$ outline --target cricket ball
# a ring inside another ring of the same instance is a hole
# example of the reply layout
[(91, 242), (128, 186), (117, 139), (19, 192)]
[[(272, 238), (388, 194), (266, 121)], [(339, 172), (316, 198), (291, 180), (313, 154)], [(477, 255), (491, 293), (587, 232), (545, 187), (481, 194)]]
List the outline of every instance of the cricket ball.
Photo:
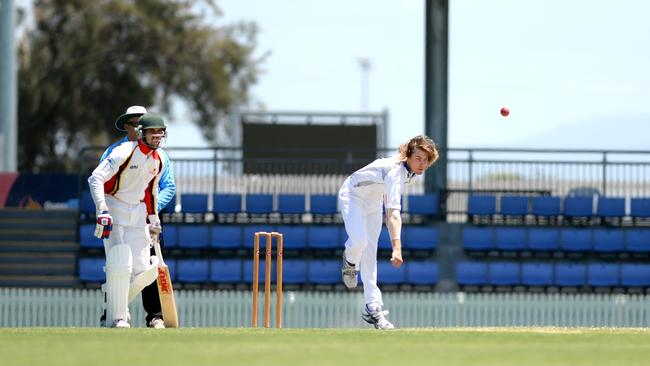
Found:
[(504, 106), (500, 110), (500, 114), (504, 117), (508, 116), (510, 113), (510, 112), (509, 108)]

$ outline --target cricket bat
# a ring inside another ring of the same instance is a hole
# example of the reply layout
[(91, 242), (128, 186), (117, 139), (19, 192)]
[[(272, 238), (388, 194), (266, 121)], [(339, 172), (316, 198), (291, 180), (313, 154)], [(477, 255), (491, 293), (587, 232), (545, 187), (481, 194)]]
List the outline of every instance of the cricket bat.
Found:
[(159, 258), (160, 263), (158, 269), (157, 283), (163, 318), (165, 327), (170, 328), (179, 328), (179, 322), (177, 310), (169, 268), (164, 261), (162, 255), (158, 235), (153, 235), (153, 243), (156, 256)]

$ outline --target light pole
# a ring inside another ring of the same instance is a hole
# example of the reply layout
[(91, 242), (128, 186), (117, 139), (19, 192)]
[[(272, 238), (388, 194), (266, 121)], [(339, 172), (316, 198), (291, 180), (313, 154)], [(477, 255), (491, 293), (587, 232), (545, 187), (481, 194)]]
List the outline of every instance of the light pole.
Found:
[(361, 57), (357, 59), (361, 70), (361, 96), (360, 109), (363, 113), (368, 111), (369, 95), (369, 72), (371, 67), (371, 63), (369, 58)]
[(15, 9), (13, 0), (2, 0), (0, 3), (0, 66), (0, 109), (0, 172), (13, 172), (17, 171), (17, 149), (16, 145), (17, 133), (16, 110), (17, 112), (16, 81), (16, 75), (15, 71), (16, 57), (14, 35), (14, 15)]

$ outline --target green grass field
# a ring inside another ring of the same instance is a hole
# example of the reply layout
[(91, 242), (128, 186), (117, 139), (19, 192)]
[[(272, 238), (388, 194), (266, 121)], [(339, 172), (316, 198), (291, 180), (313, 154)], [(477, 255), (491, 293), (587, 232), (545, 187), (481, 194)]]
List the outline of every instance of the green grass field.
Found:
[(358, 329), (301, 329), (191, 328), (158, 330), (146, 329), (48, 328), (0, 328), (0, 365), (83, 365), (87, 366), (148, 365), (285, 365), (289, 366), (306, 365), (510, 365), (526, 366), (547, 365), (650, 365), (650, 329), (552, 329), (546, 328), (506, 329), (405, 329), (390, 331), (381, 331)]

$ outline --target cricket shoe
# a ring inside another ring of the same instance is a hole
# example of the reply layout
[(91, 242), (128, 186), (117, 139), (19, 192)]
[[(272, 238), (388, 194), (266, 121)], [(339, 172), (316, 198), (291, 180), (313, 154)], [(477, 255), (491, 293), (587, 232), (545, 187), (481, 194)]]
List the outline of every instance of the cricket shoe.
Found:
[(164, 320), (158, 317), (154, 317), (149, 323), (148, 321), (147, 327), (157, 329), (165, 329)]
[(130, 328), (130, 324), (125, 320), (121, 319), (117, 319), (113, 322), (112, 327), (115, 328)]
[[(100, 318), (100, 327), (103, 328), (107, 327), (106, 314), (106, 310), (104, 310)], [(127, 323), (130, 323), (131, 319), (130, 315), (130, 311), (127, 310)]]
[(390, 313), (386, 310), (382, 311), (380, 306), (374, 305), (372, 308), (366, 305), (362, 313), (362, 319), (368, 323), (373, 325), (377, 329), (383, 329), (381, 330), (390, 329), (394, 329), (394, 325), (384, 317)]
[(357, 287), (358, 281), (357, 272), (354, 264), (349, 263), (346, 258), (345, 253), (343, 253), (342, 260), (342, 278), (344, 283), (346, 287), (351, 289)]

